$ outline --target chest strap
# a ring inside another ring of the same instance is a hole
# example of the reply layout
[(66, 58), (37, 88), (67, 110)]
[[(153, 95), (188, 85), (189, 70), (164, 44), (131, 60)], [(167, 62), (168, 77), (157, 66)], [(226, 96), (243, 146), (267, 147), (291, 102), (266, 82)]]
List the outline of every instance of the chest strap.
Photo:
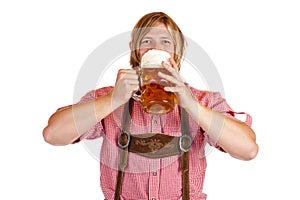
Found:
[(119, 200), (122, 192), (122, 186), (124, 171), (127, 165), (128, 161), (128, 152), (136, 153), (142, 156), (154, 159), (167, 157), (175, 155), (181, 155), (180, 160), (180, 166), (182, 173), (182, 200), (189, 200), (189, 157), (188, 153), (191, 148), (192, 142), (189, 131), (188, 115), (184, 109), (180, 108), (181, 130), (181, 136), (179, 137), (171, 136), (159, 133), (137, 134), (130, 134), (129, 132), (131, 117), (133, 103), (133, 99), (130, 99), (125, 105), (124, 109), (122, 125), (122, 130), (119, 137), (118, 144), (120, 148), (119, 153), (119, 162), (117, 179), (114, 200)]

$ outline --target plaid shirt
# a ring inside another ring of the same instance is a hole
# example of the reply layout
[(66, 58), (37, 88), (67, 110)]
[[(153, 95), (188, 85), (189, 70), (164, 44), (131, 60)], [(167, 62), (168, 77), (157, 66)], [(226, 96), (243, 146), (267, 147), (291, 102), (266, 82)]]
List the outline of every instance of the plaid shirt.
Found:
[[(128, 200), (164, 199), (173, 200), (181, 199), (181, 179), (180, 160), (178, 155), (160, 159), (149, 159), (133, 153), (129, 153), (128, 164), (125, 171), (123, 179), (121, 199)], [(102, 147), (100, 153), (100, 182), (102, 190), (106, 199), (113, 199), (115, 189), (119, 158), (119, 149), (117, 146), (118, 137), (121, 130), (121, 125), (124, 106), (121, 106), (103, 120), (99, 122), (80, 137), (76, 142), (85, 139), (93, 139), (103, 137)], [(205, 147), (207, 143), (222, 151), (224, 150), (211, 140), (205, 131), (189, 116), (190, 133), (193, 140), (192, 149), (189, 154), (190, 186), (190, 199), (206, 200), (206, 195), (202, 191), (206, 168)], [(174, 136), (180, 136), (180, 119), (178, 107), (175, 107), (174, 111), (168, 114), (159, 116), (157, 115), (151, 115), (144, 112), (139, 102), (134, 102), (130, 132), (135, 134), (152, 133), (162, 133)], [(234, 112), (218, 92), (200, 91), (190, 87), (190, 90), (199, 103), (205, 106), (228, 116), (234, 117)], [(112, 87), (106, 87), (91, 91), (82, 98), (79, 103), (84, 103), (108, 93), (114, 88)], [(246, 122), (250, 127), (251, 123), (251, 118), (248, 114)]]

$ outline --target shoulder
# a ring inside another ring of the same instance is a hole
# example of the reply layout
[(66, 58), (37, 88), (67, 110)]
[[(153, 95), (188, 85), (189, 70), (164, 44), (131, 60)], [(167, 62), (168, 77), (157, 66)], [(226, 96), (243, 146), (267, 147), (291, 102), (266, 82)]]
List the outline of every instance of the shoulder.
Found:
[(111, 92), (112, 91), (114, 87), (112, 86), (106, 86), (108, 87), (104, 87), (94, 90), (94, 94), (96, 98), (107, 94)]
[(217, 92), (205, 90), (200, 90), (193, 87), (189, 86), (190, 90), (194, 97), (200, 101), (210, 100), (215, 99), (222, 98), (221, 94), (219, 93), (221, 92)]
[(79, 103), (84, 103), (99, 97), (107, 94), (111, 92), (113, 88), (112, 86), (106, 86), (108, 87), (97, 88), (99, 89), (92, 90), (86, 93), (81, 99)]

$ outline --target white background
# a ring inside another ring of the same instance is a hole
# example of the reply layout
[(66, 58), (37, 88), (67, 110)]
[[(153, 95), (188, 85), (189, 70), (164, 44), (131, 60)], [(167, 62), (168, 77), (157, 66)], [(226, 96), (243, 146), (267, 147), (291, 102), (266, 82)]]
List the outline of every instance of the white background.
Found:
[[(151, 11), (163, 11), (170, 15), (182, 29), (183, 33), (199, 44), (208, 54), (215, 64), (222, 79), (225, 90), (225, 97), (233, 109), (250, 113), (253, 118), (253, 128), (256, 133), (260, 151), (256, 159), (248, 162), (236, 160), (221, 152), (214, 151), (208, 155), (208, 168), (204, 188), (209, 200), (299, 199), (299, 150), (298, 146), (299, 122), (299, 74), (296, 70), (300, 67), (299, 54), (300, 50), (299, 7), (296, 0), (274, 1), (259, 0), (249, 1), (196, 1), (157, 1), (90, 1), (15, 1), (0, 2), (0, 40), (1, 134), (0, 151), (1, 155), (0, 176), (0, 199), (85, 199), (94, 200), (103, 198), (99, 184), (99, 164), (89, 154), (81, 144), (57, 147), (46, 144), (42, 137), (42, 131), (52, 113), (59, 107), (73, 103), (73, 95), (76, 78), (83, 63), (90, 53), (103, 42), (118, 34), (130, 30), (141, 16)], [(115, 76), (111, 75), (110, 79), (115, 80)]]

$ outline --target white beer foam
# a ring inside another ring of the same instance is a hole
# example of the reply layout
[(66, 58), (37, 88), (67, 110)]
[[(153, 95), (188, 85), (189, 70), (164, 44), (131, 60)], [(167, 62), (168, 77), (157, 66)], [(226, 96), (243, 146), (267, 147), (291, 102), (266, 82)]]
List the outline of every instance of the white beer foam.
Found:
[(162, 50), (151, 49), (153, 50), (148, 50), (143, 56), (141, 62), (141, 66), (145, 67), (150, 66), (160, 66), (162, 62), (163, 61), (170, 64), (169, 62), (169, 58), (172, 56), (167, 52)]

